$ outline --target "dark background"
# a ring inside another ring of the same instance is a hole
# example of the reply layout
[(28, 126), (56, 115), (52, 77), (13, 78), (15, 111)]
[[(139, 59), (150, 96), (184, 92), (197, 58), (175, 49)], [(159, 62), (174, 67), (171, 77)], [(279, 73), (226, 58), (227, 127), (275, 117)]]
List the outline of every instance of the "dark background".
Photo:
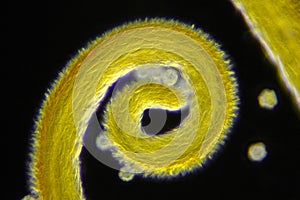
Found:
[[(104, 198), (113, 199), (189, 199), (193, 198), (226, 199), (272, 199), (277, 198), (294, 200), (299, 199), (300, 177), (299, 153), (300, 129), (299, 120), (289, 95), (280, 83), (274, 66), (269, 62), (255, 38), (250, 33), (241, 16), (228, 1), (212, 1), (208, 0), (195, 3), (185, 1), (119, 1), (77, 1), (56, 3), (49, 1), (44, 5), (28, 2), (18, 3), (11, 0), (4, 12), (3, 32), (9, 34), (3, 38), (3, 44), (8, 44), (4, 54), (9, 65), (3, 65), (4, 94), (11, 107), (3, 108), (9, 110), (4, 126), (8, 130), (4, 133), (8, 140), (4, 140), (3, 145), (5, 147), (3, 163), (4, 167), (5, 189), (0, 195), (1, 199), (19, 199), (29, 193), (26, 183), (26, 164), (29, 142), (34, 120), (46, 90), (62, 68), (73, 55), (90, 40), (104, 32), (116, 26), (139, 18), (152, 17), (165, 17), (169, 19), (173, 18), (189, 24), (194, 24), (209, 34), (218, 42), (231, 58), (237, 75), (241, 101), (239, 117), (226, 144), (213, 160), (208, 163), (203, 169), (181, 178), (171, 180), (158, 180), (135, 177), (133, 181), (126, 183), (119, 180), (117, 171), (111, 169), (103, 165), (96, 160), (86, 151), (82, 152), (82, 176), (87, 198), (92, 200)], [(257, 96), (263, 88), (275, 89), (278, 96), (279, 104), (274, 110), (269, 111), (258, 107)], [(258, 164), (252, 163), (248, 160), (246, 155), (249, 144), (259, 141), (266, 143), (268, 154), (265, 160)]]

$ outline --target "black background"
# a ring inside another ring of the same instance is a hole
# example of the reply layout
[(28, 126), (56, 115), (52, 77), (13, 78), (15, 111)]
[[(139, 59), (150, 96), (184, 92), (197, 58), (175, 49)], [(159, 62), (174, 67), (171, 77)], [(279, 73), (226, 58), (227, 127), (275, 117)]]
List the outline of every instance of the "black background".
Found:
[[(1, 32), (8, 33), (3, 39), (4, 44), (8, 44), (4, 55), (9, 65), (3, 65), (4, 95), (10, 106), (5, 109), (9, 110), (4, 127), (9, 129), (2, 134), (9, 136), (7, 142), (3, 142), (5, 189), (0, 195), (1, 199), (19, 199), (29, 193), (26, 183), (26, 161), (28, 157), (30, 135), (32, 131), (33, 121), (44, 96), (46, 90), (68, 60), (74, 56), (79, 48), (83, 47), (86, 43), (102, 33), (116, 26), (139, 18), (152, 17), (163, 17), (176, 19), (189, 24), (194, 24), (209, 34), (218, 42), (231, 58), (237, 75), (239, 86), (239, 94), (241, 99), (240, 114), (226, 144), (213, 160), (208, 163), (204, 168), (186, 176), (171, 180), (155, 180), (136, 177), (133, 181), (126, 183), (119, 180), (117, 172), (101, 164), (84, 150), (82, 154), (82, 176), (86, 195), (88, 199), (100, 199), (104, 197), (110, 199), (189, 199), (193, 198), (226, 199), (299, 199), (300, 177), (299, 153), (300, 127), (296, 112), (289, 95), (280, 83), (274, 66), (269, 62), (255, 38), (250, 33), (240, 14), (233, 7), (229, 1), (211, 1), (207, 0), (193, 3), (186, 1), (124, 1), (120, 2), (112, 1), (78, 1), (54, 3), (50, 1), (43, 5), (27, 2), (19, 3), (11, 1), (5, 11), (3, 25), (7, 28)], [(263, 88), (272, 88), (277, 92), (279, 103), (275, 109), (270, 111), (258, 107), (257, 96)], [(268, 154), (265, 160), (258, 164), (252, 163), (248, 160), (246, 155), (249, 144), (259, 141), (266, 143)]]

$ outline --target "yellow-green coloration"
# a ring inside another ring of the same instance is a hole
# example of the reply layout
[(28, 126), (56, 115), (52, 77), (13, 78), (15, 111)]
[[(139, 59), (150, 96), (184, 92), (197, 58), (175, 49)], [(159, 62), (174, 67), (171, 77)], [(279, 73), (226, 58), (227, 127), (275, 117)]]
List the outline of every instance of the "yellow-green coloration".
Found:
[(119, 177), (124, 181), (130, 181), (134, 178), (135, 174), (133, 173), (128, 172), (124, 171), (120, 171), (119, 173)]
[[(123, 166), (119, 175), (123, 180), (130, 180), (136, 172), (144, 176), (163, 177), (170, 177), (188, 172), (204, 164), (224, 141), (226, 134), (231, 126), (236, 115), (238, 99), (235, 79), (230, 67), (230, 62), (224, 58), (224, 54), (214, 42), (208, 39), (206, 34), (187, 25), (171, 20), (154, 19), (130, 23), (112, 30), (91, 43), (72, 60), (68, 64), (47, 94), (36, 123), (36, 128), (33, 139), (30, 169), (30, 191), (41, 199), (85, 199), (81, 182), (79, 156), (83, 145), (82, 140), (89, 121), (99, 106), (111, 85), (126, 74), (134, 70), (149, 69), (154, 72), (161, 72), (165, 70), (165, 75), (157, 79), (162, 81), (153, 81), (157, 76), (151, 76), (143, 79), (143, 73), (138, 73), (136, 81), (128, 84), (114, 93), (110, 102), (106, 105), (104, 120), (105, 134), (113, 146), (117, 147), (114, 156)], [(180, 109), (188, 105), (191, 111), (178, 127), (163, 135), (155, 135), (150, 137), (141, 130), (141, 116), (144, 109), (149, 108), (158, 108), (172, 110)], [(170, 67), (180, 72), (180, 77), (173, 71)], [(175, 84), (174, 79), (180, 79), (181, 84)]]
[(300, 35), (300, 1), (298, 0), (243, 0), (231, 0), (234, 4), (242, 13), (246, 21), (254, 34), (259, 40), (263, 46), (269, 58), (276, 66), (283, 82), (293, 96), (299, 111), (300, 109)]
[(25, 196), (22, 200), (37, 200), (37, 199), (29, 195)]
[(259, 105), (263, 108), (269, 109), (273, 109), (277, 104), (278, 102), (275, 91), (270, 89), (265, 89), (259, 94), (258, 99)]
[(251, 144), (248, 150), (248, 156), (249, 160), (256, 162), (262, 161), (267, 155), (266, 147), (264, 143), (260, 142), (255, 143)]

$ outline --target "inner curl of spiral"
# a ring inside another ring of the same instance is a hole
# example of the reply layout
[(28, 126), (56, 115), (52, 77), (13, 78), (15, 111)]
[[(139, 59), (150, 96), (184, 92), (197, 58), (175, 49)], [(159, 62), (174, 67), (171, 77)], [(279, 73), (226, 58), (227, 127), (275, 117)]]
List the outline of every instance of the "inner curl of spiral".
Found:
[[(148, 64), (137, 68), (130, 73), (126, 74), (127, 84), (122, 82), (115, 85), (110, 104), (106, 108), (107, 115), (104, 121), (104, 129), (97, 138), (97, 147), (102, 150), (113, 150), (114, 157), (123, 165), (120, 169), (120, 176), (124, 181), (129, 179), (123, 177), (124, 171), (126, 174), (145, 173), (152, 174), (154, 169), (165, 167), (182, 155), (192, 141), (196, 134), (195, 132), (182, 129), (192, 120), (191, 117), (196, 119), (200, 116), (197, 107), (196, 97), (190, 83), (182, 77), (179, 71), (179, 66), (177, 71), (175, 67), (164, 67), (157, 64), (150, 65)], [(158, 134), (165, 126), (167, 119), (167, 111), (172, 112), (189, 113), (184, 117), (182, 116), (178, 127), (173, 128), (163, 135)], [(142, 127), (142, 119), (144, 111), (149, 108), (152, 113), (150, 125)], [(187, 144), (181, 151), (175, 151), (173, 149), (183, 142)], [(190, 134), (187, 141), (183, 140), (184, 132)], [(162, 110), (157, 115), (153, 114), (155, 109)], [(145, 130), (151, 131), (150, 135)]]

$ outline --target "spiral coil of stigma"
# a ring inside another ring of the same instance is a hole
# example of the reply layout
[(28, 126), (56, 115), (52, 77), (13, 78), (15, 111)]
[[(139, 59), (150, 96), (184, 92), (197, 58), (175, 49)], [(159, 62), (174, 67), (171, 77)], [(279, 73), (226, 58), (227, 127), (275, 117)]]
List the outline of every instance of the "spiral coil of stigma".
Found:
[[(120, 178), (126, 181), (131, 180), (135, 174), (153, 177), (172, 177), (192, 171), (203, 165), (207, 159), (212, 157), (224, 140), (237, 114), (237, 108), (238, 100), (236, 79), (227, 59), (216, 43), (200, 30), (176, 21), (161, 19), (154, 19), (130, 23), (115, 29), (94, 41), (76, 57), (69, 64), (50, 90), (43, 105), (37, 124), (34, 140), (31, 167), (31, 180), (32, 190), (40, 197), (49, 198), (57, 196), (78, 199), (84, 199), (80, 176), (80, 167), (79, 156), (83, 145), (91, 151), (89, 144), (82, 142), (89, 123), (96, 115), (97, 108), (102, 104), (109, 90), (113, 90), (110, 100), (104, 108), (102, 126), (98, 126), (99, 132), (94, 144), (100, 151), (110, 151), (115, 159), (119, 162)], [(177, 112), (182, 113), (180, 123), (163, 134), (158, 134), (163, 127), (164, 123), (154, 126), (151, 134), (147, 133), (141, 122), (144, 112), (148, 109), (157, 109), (167, 112)], [(109, 163), (94, 155), (98, 160), (111, 167), (116, 168)]]

